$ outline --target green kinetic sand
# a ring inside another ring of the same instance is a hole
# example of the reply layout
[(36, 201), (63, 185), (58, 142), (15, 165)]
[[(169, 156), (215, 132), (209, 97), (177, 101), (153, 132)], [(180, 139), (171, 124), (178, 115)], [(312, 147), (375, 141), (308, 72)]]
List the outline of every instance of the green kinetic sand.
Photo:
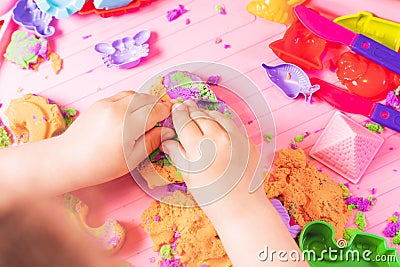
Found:
[(25, 69), (29, 68), (31, 64), (36, 64), (40, 57), (47, 59), (48, 45), (47, 39), (43, 38), (38, 38), (34, 35), (28, 32), (18, 30), (13, 33), (10, 42), (6, 50), (5, 57), (7, 60), (16, 64), (21, 68)]

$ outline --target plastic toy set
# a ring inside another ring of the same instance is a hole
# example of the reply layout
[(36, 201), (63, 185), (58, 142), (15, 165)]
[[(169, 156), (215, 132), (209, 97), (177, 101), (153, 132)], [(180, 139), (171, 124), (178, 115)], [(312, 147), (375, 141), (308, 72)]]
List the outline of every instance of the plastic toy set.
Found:
[[(298, 18), (290, 25), (282, 39), (271, 43), (270, 47), (276, 55), (286, 62), (294, 64), (305, 70), (321, 70), (331, 68), (332, 62), (339, 80), (347, 89), (354, 93), (374, 101), (379, 101), (384, 99), (389, 90), (393, 90), (400, 84), (398, 75), (400, 71), (399, 64), (400, 56), (397, 52), (399, 48), (399, 30), (400, 24), (390, 21), (375, 17), (371, 13), (364, 12), (337, 18), (333, 22), (303, 5), (298, 5), (292, 9)], [(350, 47), (353, 52), (348, 52)]]
[[(293, 99), (302, 94), (306, 97), (306, 102), (310, 103), (313, 94), (341, 111), (351, 113), (364, 115), (379, 124), (400, 132), (400, 112), (388, 106), (374, 102), (384, 100), (389, 92), (399, 86), (400, 60), (400, 55), (397, 51), (399, 46), (399, 30), (400, 24), (375, 17), (367, 12), (363, 12), (338, 18), (332, 21), (322, 16), (315, 11), (302, 5), (297, 5), (291, 9), (295, 17), (282, 39), (271, 43), (270, 47), (277, 56), (288, 63), (271, 66), (263, 64), (268, 77), (274, 85), (281, 89), (288, 98)], [(312, 156), (353, 183), (357, 183), (382, 144), (383, 139), (350, 119), (346, 117), (335, 115), (311, 151)], [(316, 78), (309, 80), (307, 72), (314, 76), (315, 70), (326, 71), (331, 71), (332, 64), (339, 80), (347, 90)], [(331, 56), (339, 51), (339, 56)], [(364, 151), (364, 146), (368, 146), (368, 151)], [(250, 2), (248, 9), (255, 3)]]
[[(150, 4), (152, 0), (137, 0), (133, 1), (129, 0), (114, 1), (100, 0), (89, 1), (81, 0), (62, 1), (34, 0), (19, 0), (2, 18), (1, 22), (2, 29), (0, 29), (0, 52), (3, 54), (11, 38), (11, 34), (15, 28), (10, 21), (11, 19), (18, 25), (40, 38), (47, 38), (53, 36), (56, 31), (55, 27), (50, 25), (56, 19), (64, 19), (75, 13), (84, 14), (96, 13), (103, 17), (108, 17), (116, 15), (121, 15), (137, 9), (144, 4)], [(132, 37), (127, 37), (114, 41), (110, 44), (100, 43), (95, 46), (95, 50), (103, 55), (102, 60), (107, 67), (116, 66), (122, 69), (126, 69), (134, 67), (140, 63), (141, 59), (147, 56), (149, 51), (149, 45), (146, 43), (150, 37), (151, 33), (147, 30), (143, 30)], [(32, 66), (27, 67), (32, 68)]]
[[(377, 133), (382, 131), (382, 126), (400, 132), (400, 113), (393, 103), (398, 101), (395, 88), (399, 88), (400, 60), (399, 47), (400, 37), (400, 24), (377, 17), (367, 11), (336, 18), (332, 22), (315, 11), (300, 4), (292, 7), (281, 7), (288, 15), (286, 20), (279, 21), (269, 18), (272, 6), (254, 9), (256, 1), (251, 1), (247, 7), (248, 11), (258, 16), (289, 25), (282, 39), (272, 42), (269, 46), (278, 57), (287, 63), (271, 66), (262, 64), (270, 81), (290, 99), (294, 99), (300, 94), (304, 95), (307, 103), (312, 103), (311, 96), (314, 95), (343, 112), (362, 115), (369, 118), (380, 127), (380, 131), (372, 131), (340, 112), (336, 112), (310, 151), (312, 157), (353, 183), (358, 183), (384, 142), (383, 138)], [(311, 266), (400, 266), (400, 261), (396, 249), (388, 248), (385, 238), (362, 232), (356, 234), (342, 244), (335, 240), (333, 227), (326, 222), (313, 221), (304, 227), (299, 238), (299, 245), (302, 251), (309, 251), (314, 258), (307, 259)], [(308, 75), (317, 76), (325, 71), (335, 71), (338, 81), (344, 86), (340, 87), (315, 77), (309, 79)], [(349, 255), (365, 255), (370, 250), (370, 258), (352, 259), (344, 258)], [(392, 257), (391, 261), (370, 262), (377, 255), (386, 258)], [(335, 258), (329, 258), (330, 254), (323, 253), (330, 250), (336, 251)], [(378, 102), (386, 98), (386, 105)]]

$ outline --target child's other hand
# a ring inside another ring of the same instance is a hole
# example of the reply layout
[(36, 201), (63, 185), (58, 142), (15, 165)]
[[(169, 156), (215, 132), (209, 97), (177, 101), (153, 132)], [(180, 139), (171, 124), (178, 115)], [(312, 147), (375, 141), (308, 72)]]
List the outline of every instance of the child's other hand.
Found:
[[(232, 214), (246, 207), (250, 202), (259, 198), (265, 199), (265, 194), (260, 190), (253, 194), (249, 194), (249, 185), (257, 170), (260, 157), (255, 145), (240, 131), (231, 119), (216, 111), (206, 111), (198, 109), (194, 102), (188, 101), (182, 104), (175, 104), (172, 114), (174, 125), (180, 141), (179, 143), (173, 140), (163, 141), (163, 149), (169, 155), (176, 166), (181, 170), (185, 180), (192, 194), (209, 216), (218, 215), (222, 206), (226, 217), (227, 212)], [(236, 210), (229, 211), (230, 206)]]
[(161, 127), (154, 127), (156, 123), (163, 120), (169, 116), (172, 104), (166, 102), (160, 103), (155, 96), (127, 91), (122, 91), (111, 97), (97, 101), (73, 123), (67, 131), (61, 136), (63, 149), (68, 150), (70, 158), (77, 158), (71, 161), (75, 163), (71, 168), (80, 168), (85, 181), (81, 181), (81, 186), (88, 186), (108, 181), (128, 173), (128, 168), (133, 169), (155, 149), (160, 146), (162, 140), (174, 137), (174, 132), (170, 129), (165, 129)]
[[(233, 121), (217, 111), (202, 111), (192, 102), (186, 102), (180, 105), (175, 105), (172, 114), (173, 122), (180, 141), (168, 140), (163, 142), (163, 149), (169, 155), (176, 166), (181, 169), (186, 183), (191, 193), (211, 221), (216, 230), (231, 261), (234, 266), (264, 266), (270, 264), (259, 260), (257, 256), (260, 250), (266, 246), (288, 252), (296, 250), (301, 255), (300, 251), (279, 215), (265, 195), (264, 188), (260, 187), (253, 193), (249, 193), (249, 185), (253, 178), (262, 175), (259, 167), (260, 156), (255, 146), (236, 126)], [(307, 262), (271, 261), (271, 266), (309, 266)]]

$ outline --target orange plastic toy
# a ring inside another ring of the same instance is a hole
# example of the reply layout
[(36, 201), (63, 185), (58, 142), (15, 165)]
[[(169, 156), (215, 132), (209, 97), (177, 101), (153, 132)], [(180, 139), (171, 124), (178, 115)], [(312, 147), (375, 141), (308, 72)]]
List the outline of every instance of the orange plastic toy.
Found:
[(320, 58), (325, 49), (326, 41), (310, 32), (297, 18), (290, 27), (286, 31), (282, 39), (272, 42), (269, 46), (278, 57), (284, 61), (298, 66), (305, 70), (320, 70), (323, 66)]
[(337, 62), (337, 66), (336, 73), (340, 81), (349, 91), (372, 101), (379, 101), (384, 99), (389, 91), (400, 85), (400, 76), (374, 62), (373, 62), (366, 58), (351, 52), (344, 52)]
[(105, 10), (107, 9), (96, 9), (94, 5), (93, 1), (86, 1), (85, 5), (82, 8), (78, 13), (82, 15), (85, 15), (94, 13), (100, 15), (100, 16), (105, 18), (117, 15), (122, 15), (135, 10), (142, 6), (150, 4), (153, 0), (136, 0), (123, 7), (121, 7)]

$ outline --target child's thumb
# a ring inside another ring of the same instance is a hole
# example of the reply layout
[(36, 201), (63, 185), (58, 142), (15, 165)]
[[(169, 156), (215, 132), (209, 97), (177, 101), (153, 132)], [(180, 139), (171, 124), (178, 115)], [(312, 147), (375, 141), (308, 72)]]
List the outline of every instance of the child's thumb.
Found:
[(166, 140), (173, 138), (175, 136), (175, 132), (171, 129), (166, 127), (156, 127), (149, 131), (145, 133), (145, 146), (147, 153), (148, 154), (160, 147), (161, 143)]

